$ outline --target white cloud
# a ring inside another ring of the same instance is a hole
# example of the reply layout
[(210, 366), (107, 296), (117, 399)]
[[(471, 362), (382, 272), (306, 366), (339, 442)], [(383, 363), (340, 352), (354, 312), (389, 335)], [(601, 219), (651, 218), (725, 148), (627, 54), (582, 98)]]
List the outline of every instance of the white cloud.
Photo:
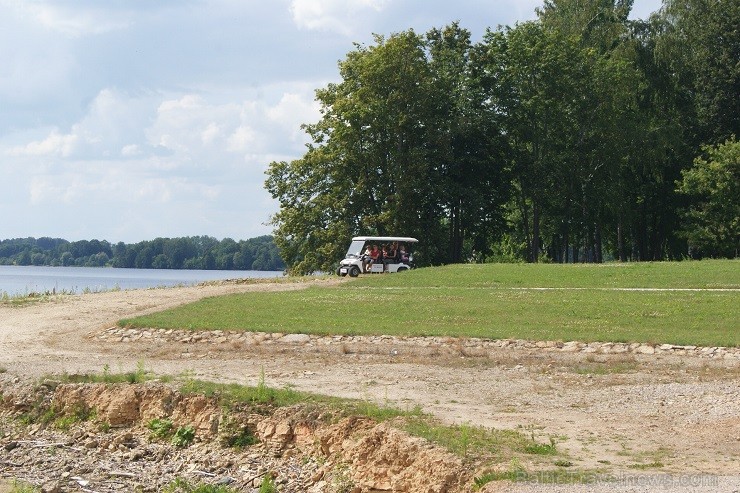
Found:
[[(223, 236), (252, 237), (231, 230), (247, 216), (252, 223), (238, 226), (249, 229), (251, 235), (265, 234), (270, 231), (266, 223), (275, 206), (262, 186), (265, 170), (270, 161), (295, 159), (304, 151), (305, 134), (300, 130), (301, 123), (315, 121), (319, 115), (311, 83), (243, 90), (240, 103), (234, 102), (238, 95), (227, 98), (210, 93), (163, 96), (157, 93), (129, 94), (113, 89), (102, 89), (87, 106), (87, 112), (65, 130), (56, 127), (31, 133), (11, 134), (0, 138), (0, 165), (8, 172), (12, 163), (16, 189), (25, 191), (24, 195), (15, 193), (16, 203), (26, 202), (29, 211), (53, 210), (57, 221), (64, 221), (62, 211), (73, 217), (86, 217), (104, 210), (117, 217), (125, 217), (126, 224), (115, 225), (116, 234), (128, 234), (124, 241), (131, 241), (133, 231), (156, 231), (155, 235), (200, 234), (217, 234), (213, 228), (222, 228)], [(54, 235), (49, 225), (40, 235)], [(180, 225), (176, 217), (191, 218)], [(89, 237), (101, 237), (101, 233), (89, 233)], [(108, 233), (104, 238), (117, 239)]]
[(141, 150), (138, 144), (130, 144), (124, 146), (121, 150), (121, 155), (125, 157), (133, 157), (141, 155)]
[(221, 133), (221, 130), (218, 124), (213, 122), (208, 124), (206, 128), (202, 131), (201, 136), (201, 141), (206, 145), (213, 143), (218, 137)]
[(285, 127), (296, 128), (296, 122), (302, 122), (306, 123), (315, 121), (319, 115), (320, 106), (318, 102), (312, 100), (308, 100), (300, 94), (294, 93), (284, 93), (277, 105), (267, 110), (267, 116), (273, 121)]
[(71, 154), (79, 140), (77, 135), (69, 134), (60, 134), (58, 130), (54, 129), (47, 137), (39, 141), (33, 141), (23, 145), (10, 148), (6, 153), (11, 156), (47, 156), (56, 155), (66, 157)]
[(143, 128), (153, 112), (151, 97), (137, 98), (109, 89), (104, 89), (97, 94), (88, 107), (87, 113), (64, 134), (57, 127), (49, 131), (45, 137), (10, 147), (4, 152), (11, 156), (57, 156), (69, 159), (89, 159), (119, 155), (130, 157), (135, 153), (141, 153), (144, 142), (136, 143), (143, 138)]
[(249, 150), (250, 145), (254, 145), (255, 139), (255, 132), (250, 127), (242, 125), (235, 129), (233, 133), (228, 137), (227, 142), (228, 143), (227, 150), (236, 152)]
[(382, 11), (389, 0), (292, 0), (290, 8), (294, 23), (300, 28), (311, 30), (321, 30), (335, 32), (347, 36), (352, 35), (362, 17), (370, 13)]
[[(293, 147), (297, 153), (302, 152), (306, 137), (299, 125), (304, 123), (316, 121), (319, 115), (319, 107), (313, 100), (312, 91), (306, 91), (300, 83), (293, 91), (289, 89), (277, 94), (278, 100), (272, 103), (263, 98), (245, 99), (238, 105), (232, 102), (212, 103), (202, 96), (189, 94), (161, 102), (158, 107), (155, 121), (145, 130), (149, 144), (168, 148), (180, 156), (190, 156), (193, 165), (210, 166), (216, 162), (229, 163), (233, 158), (223, 156), (218, 153), (236, 153), (255, 156), (274, 154), (280, 148)], [(263, 165), (268, 162), (265, 157)]]

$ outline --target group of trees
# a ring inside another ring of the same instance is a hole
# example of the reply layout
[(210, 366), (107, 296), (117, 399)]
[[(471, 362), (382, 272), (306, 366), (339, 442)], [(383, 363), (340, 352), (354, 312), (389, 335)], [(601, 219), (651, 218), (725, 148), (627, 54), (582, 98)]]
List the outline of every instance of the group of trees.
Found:
[(11, 265), (84, 266), (95, 267), (108, 266), (125, 268), (236, 270), (284, 270), (285, 265), (271, 236), (263, 236), (247, 240), (236, 241), (229, 238), (219, 241), (210, 236), (163, 238), (131, 244), (121, 242), (114, 244), (105, 241), (93, 240), (71, 241), (55, 238), (29, 238), (0, 240), (0, 264)]
[(721, 0), (668, 0), (649, 20), (629, 20), (632, 0), (545, 0), (536, 20), (487, 31), (482, 40), (473, 44), (470, 33), (456, 23), (421, 35), (411, 31), (376, 38), (373, 46), (357, 45), (339, 65), (341, 80), (315, 92), (323, 112), (320, 121), (303, 125), (312, 142), (300, 160), (270, 163), (265, 186), (281, 206), (273, 218), (276, 242), (291, 272), (330, 271), (354, 234), (416, 236), (423, 240), (416, 259), (426, 264), (509, 258), (536, 261), (543, 258), (560, 262), (675, 259), (688, 255), (737, 256), (740, 245), (740, 171), (738, 161), (740, 42), (740, 3)]

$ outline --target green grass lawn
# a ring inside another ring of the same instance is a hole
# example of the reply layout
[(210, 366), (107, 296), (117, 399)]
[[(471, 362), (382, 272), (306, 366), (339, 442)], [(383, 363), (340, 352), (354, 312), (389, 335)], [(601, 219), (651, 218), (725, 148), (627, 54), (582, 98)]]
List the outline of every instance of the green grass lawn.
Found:
[(205, 299), (195, 303), (143, 317), (120, 321), (121, 325), (135, 327), (237, 330), (355, 335), (380, 334), (410, 336), (440, 336), (527, 339), (665, 343), (708, 346), (740, 346), (740, 261), (700, 261), (699, 262), (555, 265), (510, 264), (460, 265), (420, 269), (402, 274), (365, 276), (334, 287), (313, 287), (300, 291), (247, 293)]

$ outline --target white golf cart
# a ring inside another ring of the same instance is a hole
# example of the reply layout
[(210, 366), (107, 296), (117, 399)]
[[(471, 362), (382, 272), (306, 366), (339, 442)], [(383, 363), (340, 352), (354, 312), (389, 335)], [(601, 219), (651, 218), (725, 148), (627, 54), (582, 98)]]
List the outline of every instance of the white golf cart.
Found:
[[(419, 241), (415, 238), (403, 237), (362, 236), (353, 238), (345, 257), (341, 262), (337, 271), (337, 275), (356, 277), (361, 273), (392, 273), (405, 271), (414, 267), (411, 246)], [(372, 259), (370, 252), (374, 245), (382, 252), (382, 245), (395, 246), (396, 250), (392, 255), (385, 257), (381, 253), (376, 259)]]

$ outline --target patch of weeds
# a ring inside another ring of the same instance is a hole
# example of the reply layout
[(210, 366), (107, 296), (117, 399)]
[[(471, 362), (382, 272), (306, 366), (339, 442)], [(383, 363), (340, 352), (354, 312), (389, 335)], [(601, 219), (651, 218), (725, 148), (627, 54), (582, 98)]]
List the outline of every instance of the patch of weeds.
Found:
[(642, 463), (630, 464), (626, 467), (633, 469), (644, 470), (654, 468), (660, 468), (664, 467), (664, 463), (658, 461), (654, 461), (649, 463)]
[(623, 362), (611, 363), (605, 363), (593, 362), (591, 364), (575, 367), (573, 371), (577, 374), (582, 375), (605, 375), (629, 373), (635, 371), (638, 367), (638, 362), (621, 361)]
[(255, 389), (255, 400), (260, 403), (266, 403), (270, 401), (272, 396), (270, 390), (266, 385), (265, 374), (264, 367), (261, 367), (260, 373), (257, 385)]
[(10, 488), (9, 493), (37, 493), (41, 491), (40, 489), (30, 484), (21, 481), (13, 480), (11, 484), (10, 483)]
[(180, 427), (176, 430), (172, 438), (171, 443), (178, 448), (182, 448), (186, 447), (192, 443), (195, 437), (195, 430), (193, 426), (187, 425), (189, 426)]
[(531, 431), (531, 442), (526, 444), (524, 448), (524, 451), (529, 454), (538, 455), (553, 455), (557, 453), (556, 448), (556, 442), (554, 437), (550, 436), (549, 439), (550, 444), (545, 444), (536, 442), (535, 437), (534, 429), (532, 426)]
[(672, 454), (670, 450), (662, 447), (661, 447), (653, 451), (645, 451), (630, 453), (618, 454), (620, 455), (631, 456), (635, 463), (626, 466), (631, 469), (641, 470), (657, 468), (663, 468), (665, 465), (665, 459), (670, 458)]
[(470, 450), (475, 450), (477, 454), (487, 456), (510, 452), (521, 452), (528, 441), (523, 434), (512, 430), (498, 430), (466, 424), (449, 426), (440, 424), (427, 417), (410, 418), (403, 427), (404, 430), (413, 435), (421, 437), (446, 448), (451, 452), (464, 458)]
[(263, 372), (256, 388), (237, 384), (222, 384), (202, 381), (190, 378), (186, 379), (180, 389), (183, 394), (199, 394), (208, 397), (217, 397), (220, 403), (227, 408), (240, 404), (247, 404), (253, 407), (251, 411), (267, 414), (276, 408), (290, 406), (298, 404), (307, 405), (318, 405), (332, 409), (342, 416), (357, 415), (368, 417), (380, 421), (384, 421), (399, 417), (419, 417), (423, 415), (420, 407), (416, 406), (408, 411), (386, 405), (379, 405), (367, 399), (359, 400), (345, 399), (297, 391), (289, 387), (278, 389), (266, 386)]
[(257, 444), (259, 440), (247, 426), (241, 426), (234, 420), (226, 418), (223, 425), (223, 432), (221, 440), (222, 445), (226, 447), (241, 449)]
[(177, 478), (163, 489), (163, 493), (235, 493), (238, 491), (223, 485), (217, 485), (205, 484), (193, 485), (186, 480), (181, 478)]
[(503, 471), (493, 471), (487, 472), (480, 476), (474, 478), (474, 490), (479, 490), (488, 483), (494, 481), (505, 481), (518, 482), (530, 480), (532, 477), (524, 468), (518, 459), (513, 459), (508, 469)]
[(64, 431), (68, 431), (71, 427), (74, 424), (87, 421), (94, 418), (96, 414), (95, 410), (81, 404), (75, 405), (70, 413), (66, 413), (54, 420), (54, 426), (58, 429)]
[[(143, 361), (138, 361), (136, 370), (127, 372), (113, 373), (111, 371), (110, 365), (105, 364), (101, 373), (96, 373), (74, 374), (70, 375), (65, 373), (56, 377), (61, 383), (104, 383), (108, 384), (123, 383), (142, 383), (154, 378), (151, 372), (145, 369)], [(53, 378), (48, 376), (46, 378)]]
[(165, 439), (171, 436), (173, 427), (172, 421), (165, 419), (155, 418), (157, 419), (153, 419), (147, 423), (147, 427), (151, 432), (150, 437), (156, 439)]
[(554, 461), (554, 465), (555, 465), (559, 467), (572, 467), (573, 463), (571, 461), (562, 459), (559, 459)]
[(0, 304), (15, 307), (22, 307), (42, 302), (50, 302), (55, 300), (62, 295), (71, 295), (75, 294), (74, 291), (63, 290), (58, 292), (54, 290), (50, 291), (48, 290), (42, 293), (36, 292), (30, 292), (23, 294), (17, 294), (11, 295), (4, 291), (0, 295)]
[(535, 455), (553, 455), (557, 453), (554, 439), (550, 438), (551, 442), (548, 444), (539, 443), (535, 442), (530, 443), (525, 446), (524, 451), (527, 453)]
[(127, 379), (129, 383), (141, 383), (145, 382), (148, 378), (149, 372), (146, 371), (143, 361), (137, 361), (137, 369), (133, 372), (126, 373)]
[(345, 413), (356, 414), (373, 419), (379, 422), (387, 421), (394, 418), (401, 417), (420, 417), (424, 414), (419, 405), (418, 405), (407, 411), (384, 404), (379, 404), (367, 399), (357, 401), (347, 400), (343, 405)]
[(54, 424), (55, 428), (62, 431), (69, 431), (72, 425), (79, 422), (73, 415), (68, 415), (55, 419)]
[(25, 426), (36, 424), (48, 425), (54, 422), (58, 415), (56, 411), (53, 408), (49, 407), (42, 403), (37, 403), (32, 406), (30, 410), (19, 415), (17, 419), (19, 423)]
[(329, 493), (351, 493), (355, 488), (355, 483), (351, 477), (349, 468), (346, 464), (340, 463), (329, 473)]
[(259, 443), (259, 439), (245, 426), (239, 434), (230, 436), (226, 441), (226, 446), (239, 449), (248, 447)]
[(264, 476), (259, 488), (258, 493), (276, 493), (278, 491), (271, 473), (269, 473)]
[(6, 367), (2, 366), (0, 366), (0, 374), (5, 373), (8, 371)]
[(271, 388), (266, 385), (262, 376), (257, 387), (252, 387), (236, 384), (222, 384), (198, 380), (190, 378), (185, 381), (180, 389), (183, 394), (199, 394), (209, 397), (217, 396), (223, 405), (228, 406), (238, 403), (245, 403), (257, 406), (266, 406), (271, 409), (277, 407), (284, 407), (301, 403), (321, 401), (321, 397), (316, 397), (311, 394), (298, 392), (288, 387), (281, 389)]

